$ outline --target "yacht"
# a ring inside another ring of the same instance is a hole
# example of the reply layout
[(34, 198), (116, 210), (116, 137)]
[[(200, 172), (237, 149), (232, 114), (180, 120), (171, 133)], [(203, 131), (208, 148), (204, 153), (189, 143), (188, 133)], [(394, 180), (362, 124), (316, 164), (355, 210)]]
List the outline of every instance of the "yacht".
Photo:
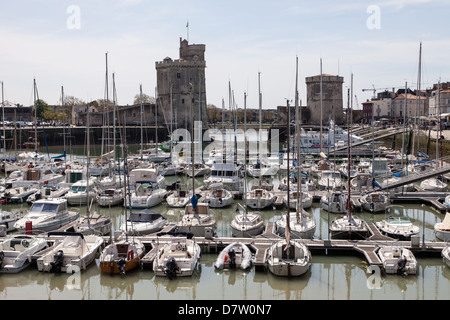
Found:
[[(164, 242), (162, 246), (158, 240), (157, 245), (157, 252), (153, 264), (153, 270), (156, 276), (166, 276), (171, 279), (182, 277), (192, 276), (195, 271), (201, 256), (201, 250), (192, 233), (180, 233), (182, 234), (173, 233), (174, 236), (170, 238), (168, 242)], [(158, 236), (162, 236), (167, 233), (159, 233)]]
[(41, 199), (36, 201), (30, 208), (29, 213), (15, 223), (15, 227), (21, 232), (25, 232), (30, 225), (31, 225), (33, 231), (39, 231), (46, 232), (58, 229), (76, 220), (79, 216), (79, 212), (73, 211), (68, 211), (67, 200), (62, 198), (56, 199)]
[(87, 180), (80, 180), (72, 184), (69, 191), (63, 196), (66, 198), (69, 205), (86, 205), (96, 201), (96, 197), (98, 190), (96, 185), (97, 179), (96, 177), (92, 177)]
[(327, 193), (323, 194), (320, 200), (321, 205), (324, 210), (333, 213), (338, 213), (338, 214), (347, 212), (347, 198), (345, 194), (340, 191), (328, 191)]
[(208, 191), (205, 197), (204, 202), (207, 202), (211, 208), (220, 208), (230, 206), (233, 202), (233, 194), (228, 190), (224, 188), (219, 184), (214, 184), (216, 185), (211, 185), (211, 190)]
[(386, 208), (390, 205), (390, 199), (388, 193), (384, 192), (380, 192), (376, 191), (378, 192), (374, 192), (367, 194), (363, 195), (360, 197), (360, 201), (363, 208), (365, 210), (372, 213), (385, 212)]
[(214, 233), (216, 226), (216, 220), (207, 203), (196, 203), (188, 203), (185, 208), (185, 212), (181, 220), (177, 223), (176, 227), (178, 232), (188, 232), (193, 233), (194, 236), (199, 237), (206, 237), (208, 232)]
[(134, 209), (139, 208), (151, 208), (156, 206), (162, 203), (168, 193), (166, 189), (160, 188), (160, 184), (151, 180), (146, 181), (137, 181), (135, 186), (135, 190), (131, 191), (131, 196), (129, 206)]
[(231, 191), (236, 191), (242, 194), (243, 192), (244, 184), (243, 186), (244, 181), (242, 177), (241, 171), (241, 167), (237, 166), (232, 163), (213, 163), (211, 167), (211, 172), (210, 176), (204, 179), (205, 188), (210, 190), (210, 186), (214, 184), (220, 183), (227, 189)]
[(43, 250), (48, 246), (46, 239), (40, 237), (36, 237), (32, 235), (15, 234), (2, 239), (0, 242), (0, 273), (17, 273), (30, 266), (31, 265), (31, 261), (30, 257)]
[(126, 232), (130, 235), (136, 235), (134, 236), (150, 234), (157, 232), (163, 229), (168, 223), (166, 218), (160, 214), (147, 209), (139, 211), (130, 213), (130, 214), (126, 222), (126, 227), (124, 222), (118, 229), (125, 233)]
[(288, 241), (284, 239), (276, 242), (267, 249), (267, 256), (266, 260), (270, 272), (277, 276), (284, 276), (289, 277), (296, 276), (300, 276), (304, 274), (309, 270), (311, 263), (311, 253), (305, 244), (294, 240)]
[(385, 219), (375, 223), (382, 233), (391, 237), (396, 238), (402, 240), (410, 240), (412, 235), (416, 235), (420, 232), (420, 228), (412, 223), (409, 217), (398, 217), (390, 216)]
[(58, 239), (50, 250), (36, 260), (38, 270), (42, 272), (54, 272), (75, 273), (86, 269), (95, 259), (96, 254), (100, 249), (104, 241), (101, 236), (91, 235), (85, 236), (81, 233), (49, 232), (47, 236), (62, 237), (62, 239)]
[(232, 232), (232, 236), (237, 237), (254, 237), (263, 233), (265, 226), (264, 221), (260, 213), (253, 211), (249, 211), (245, 208), (238, 204), (241, 210), (237, 209), (232, 221), (230, 222)]
[(263, 209), (272, 206), (275, 200), (276, 200), (276, 196), (271, 192), (261, 188), (257, 188), (247, 192), (245, 199), (245, 203), (249, 208), (256, 209)]
[(418, 267), (417, 261), (412, 252), (408, 249), (397, 246), (391, 245), (393, 246), (383, 246), (378, 249), (377, 254), (382, 262), (384, 270), (388, 274), (400, 274), (404, 276), (417, 273)]
[(336, 190), (341, 190), (343, 187), (343, 182), (341, 174), (339, 171), (331, 170), (323, 170), (319, 175), (318, 184), (319, 190), (327, 190), (331, 189)]

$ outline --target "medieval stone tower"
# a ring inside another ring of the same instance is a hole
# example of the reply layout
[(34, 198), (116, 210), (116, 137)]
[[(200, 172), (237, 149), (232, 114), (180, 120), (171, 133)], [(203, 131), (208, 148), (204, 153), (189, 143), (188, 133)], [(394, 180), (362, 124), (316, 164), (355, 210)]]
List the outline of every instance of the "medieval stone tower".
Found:
[(171, 102), (172, 100), (173, 120), (173, 129), (184, 128), (190, 131), (191, 127), (191, 106), (192, 108), (192, 121), (199, 121), (201, 120), (205, 129), (207, 122), (206, 101), (206, 89), (205, 70), (206, 66), (205, 55), (205, 45), (201, 44), (188, 44), (189, 41), (180, 39), (179, 60), (172, 60), (169, 56), (160, 62), (156, 62), (157, 78), (157, 86), (158, 98), (157, 103), (164, 108), (165, 116), (168, 123), (170, 118)]
[(310, 124), (320, 124), (321, 116), (320, 85), (322, 77), (322, 125), (328, 125), (331, 119), (340, 125), (344, 123), (342, 86), (344, 81), (343, 77), (325, 74), (307, 77), (306, 77), (307, 93), (307, 107), (309, 108), (311, 116), (310, 121), (309, 119)]

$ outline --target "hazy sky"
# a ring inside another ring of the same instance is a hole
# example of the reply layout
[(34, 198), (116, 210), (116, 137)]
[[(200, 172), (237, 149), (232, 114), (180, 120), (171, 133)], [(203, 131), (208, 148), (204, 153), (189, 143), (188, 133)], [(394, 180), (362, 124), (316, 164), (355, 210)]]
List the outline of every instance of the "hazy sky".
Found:
[(347, 102), (347, 91), (352, 73), (354, 78), (354, 107), (372, 96), (372, 91), (363, 92), (362, 88), (403, 88), (406, 81), (412, 89), (417, 88), (419, 53), (419, 43), (423, 42), (422, 61), (422, 89), (440, 81), (450, 81), (450, 39), (448, 35), (449, 26), (450, 0), (314, 1), (288, 0), (273, 1), (259, 0), (226, 1), (202, 0), (181, 1), (115, 0), (19, 0), (3, 2), (0, 12), (0, 79), (4, 84), (5, 100), (26, 105), (33, 104), (33, 79), (36, 79), (39, 97), (50, 104), (59, 104), (62, 85), (66, 94), (77, 97), (87, 102), (105, 97), (105, 53), (108, 52), (109, 72), (115, 74), (118, 103), (122, 105), (132, 104), (141, 83), (145, 94), (155, 97), (156, 85), (155, 62), (168, 57), (179, 58), (179, 38), (189, 38), (190, 43), (205, 44), (207, 103), (221, 107), (223, 98), (228, 107), (228, 86), (230, 82), (238, 108), (243, 106), (244, 91), (248, 94), (247, 107), (258, 107), (258, 72), (261, 72), (261, 89), (263, 96), (263, 108), (274, 108), (279, 105), (286, 105), (286, 99), (293, 99), (295, 87), (295, 58), (299, 58), (299, 96), (306, 105), (305, 77), (320, 74), (320, 58), (323, 62), (323, 73), (344, 76), (344, 106)]

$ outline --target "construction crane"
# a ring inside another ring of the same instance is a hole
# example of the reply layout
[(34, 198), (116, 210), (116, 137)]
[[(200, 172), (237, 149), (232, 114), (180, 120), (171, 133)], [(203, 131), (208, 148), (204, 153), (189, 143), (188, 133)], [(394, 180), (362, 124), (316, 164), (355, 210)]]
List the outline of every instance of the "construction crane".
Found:
[(373, 85), (371, 86), (374, 88), (370, 89), (362, 89), (363, 92), (368, 91), (373, 91), (373, 98), (371, 99), (375, 99), (377, 98), (376, 93), (377, 90), (387, 90), (391, 88), (375, 88), (375, 86)]

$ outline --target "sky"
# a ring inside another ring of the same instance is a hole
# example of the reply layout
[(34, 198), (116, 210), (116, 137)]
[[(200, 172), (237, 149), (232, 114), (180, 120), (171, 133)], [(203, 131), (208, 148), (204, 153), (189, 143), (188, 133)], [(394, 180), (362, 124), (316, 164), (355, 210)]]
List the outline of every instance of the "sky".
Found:
[(352, 88), (352, 108), (361, 110), (361, 103), (372, 97), (374, 88), (379, 91), (403, 88), (407, 82), (409, 88), (418, 89), (419, 47), (422, 42), (420, 88), (428, 88), (438, 82), (450, 81), (450, 38), (448, 34), (449, 0), (387, 0), (375, 1), (287, 0), (273, 1), (261, 0), (225, 1), (193, 0), (189, 1), (173, 0), (161, 1), (139, 0), (18, 0), (3, 2), (0, 14), (0, 79), (3, 83), (4, 100), (27, 106), (33, 104), (33, 82), (35, 78), (39, 98), (50, 104), (60, 104), (62, 87), (66, 96), (73, 96), (87, 102), (106, 98), (106, 53), (108, 58), (108, 79), (110, 91), (113, 73), (118, 105), (132, 104), (141, 84), (144, 94), (156, 96), (156, 74), (155, 63), (167, 57), (179, 59), (179, 38), (188, 39), (190, 44), (206, 44), (206, 103), (222, 107), (222, 100), (229, 107), (229, 85), (238, 108), (244, 108), (244, 93), (247, 93), (247, 108), (258, 108), (258, 75), (259, 73), (263, 109), (273, 109), (295, 98), (296, 60), (298, 56), (298, 90), (302, 105), (306, 105), (306, 77), (320, 74), (320, 63), (322, 59), (322, 73), (343, 76), (344, 108), (347, 104), (347, 89)]

